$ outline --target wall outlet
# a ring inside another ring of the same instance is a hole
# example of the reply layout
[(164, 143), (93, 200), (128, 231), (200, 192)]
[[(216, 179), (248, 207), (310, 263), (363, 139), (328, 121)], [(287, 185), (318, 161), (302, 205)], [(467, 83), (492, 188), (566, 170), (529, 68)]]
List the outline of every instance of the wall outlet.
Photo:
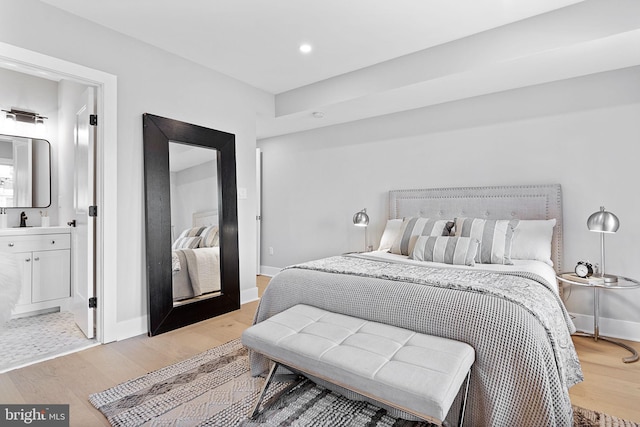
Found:
[(269, 249), (269, 255), (274, 255), (274, 248), (272, 247), (267, 248)]

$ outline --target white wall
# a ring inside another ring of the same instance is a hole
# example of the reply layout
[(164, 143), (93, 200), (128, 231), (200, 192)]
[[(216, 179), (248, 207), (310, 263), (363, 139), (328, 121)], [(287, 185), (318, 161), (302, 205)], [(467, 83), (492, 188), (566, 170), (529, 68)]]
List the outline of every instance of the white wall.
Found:
[[(142, 114), (147, 112), (236, 134), (237, 177), (238, 185), (247, 189), (247, 199), (238, 201), (240, 277), (241, 292), (255, 290), (256, 235), (255, 212), (256, 191), (255, 166), (255, 127), (256, 113), (273, 113), (273, 97), (267, 93), (163, 51), (34, 0), (5, 0), (3, 4), (0, 41), (116, 75), (118, 87), (118, 171), (117, 176), (107, 177), (118, 181), (118, 230), (106, 230), (116, 233), (122, 249), (118, 255), (118, 283), (108, 283), (104, 286), (117, 286), (117, 322), (128, 325), (144, 325), (147, 308), (144, 244), (143, 199)], [(128, 330), (121, 337), (143, 332), (139, 330)]]
[(218, 208), (217, 165), (215, 161), (210, 161), (205, 163), (182, 170), (171, 174), (171, 182), (172, 190), (171, 197), (172, 225), (175, 226), (175, 239), (184, 230), (193, 226), (192, 218), (194, 213), (212, 210)]
[[(4, 112), (0, 112), (0, 133), (5, 134), (41, 138), (50, 142), (51, 154), (51, 205), (47, 210), (49, 214), (51, 225), (57, 225), (58, 218), (57, 213), (57, 196), (58, 192), (57, 171), (57, 163), (59, 156), (58, 129), (58, 119), (57, 115), (58, 103), (58, 82), (16, 72), (11, 70), (0, 68), (0, 109), (7, 110), (14, 108), (34, 111), (48, 118), (45, 122), (47, 128), (43, 134), (37, 133), (34, 125), (18, 122), (10, 126), (4, 121)], [(8, 226), (15, 226), (19, 224), (20, 212), (25, 211), (28, 217), (27, 225), (40, 226), (40, 208), (32, 209), (8, 209)]]
[[(268, 271), (305, 260), (363, 249), (363, 230), (352, 225), (352, 214), (366, 206), (371, 219), (369, 234), (374, 245), (378, 244), (387, 216), (387, 192), (393, 189), (559, 183), (563, 186), (565, 269), (571, 270), (579, 258), (599, 262), (599, 235), (586, 230), (586, 218), (602, 205), (619, 216), (622, 225), (618, 233), (607, 237), (607, 270), (640, 279), (640, 214), (638, 159), (640, 155), (640, 66), (571, 80), (494, 94), (317, 130), (260, 140), (259, 147), (263, 150), (262, 263)], [(606, 293), (601, 300), (601, 314), (608, 318), (640, 323), (640, 289)], [(567, 300), (569, 311), (591, 315), (592, 292), (574, 288)], [(634, 338), (640, 340), (637, 326)]]

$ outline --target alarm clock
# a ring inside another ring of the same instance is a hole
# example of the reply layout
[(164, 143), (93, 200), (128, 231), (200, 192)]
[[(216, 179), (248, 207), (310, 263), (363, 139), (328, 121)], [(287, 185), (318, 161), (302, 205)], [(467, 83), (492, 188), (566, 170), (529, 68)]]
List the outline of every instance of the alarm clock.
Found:
[(577, 276), (583, 278), (589, 277), (593, 275), (593, 268), (592, 264), (587, 261), (579, 261), (576, 266), (574, 271)]

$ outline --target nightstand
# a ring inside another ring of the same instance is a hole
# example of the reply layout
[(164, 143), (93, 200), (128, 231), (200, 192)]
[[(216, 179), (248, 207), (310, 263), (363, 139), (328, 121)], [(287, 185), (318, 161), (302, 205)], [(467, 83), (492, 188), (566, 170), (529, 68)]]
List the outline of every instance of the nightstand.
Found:
[(619, 290), (640, 288), (640, 281), (635, 280), (627, 277), (616, 275), (608, 275), (617, 277), (618, 281), (613, 283), (597, 282), (583, 282), (571, 279), (566, 276), (574, 273), (563, 273), (557, 276), (557, 280), (561, 282), (576, 286), (589, 287), (593, 288), (594, 292), (593, 312), (594, 314), (594, 333), (578, 332), (575, 335), (591, 337), (596, 341), (600, 339), (617, 345), (624, 348), (632, 353), (632, 355), (621, 359), (626, 363), (636, 362), (639, 358), (637, 351), (633, 348), (623, 343), (610, 338), (599, 335), (599, 293), (601, 289), (614, 290)]

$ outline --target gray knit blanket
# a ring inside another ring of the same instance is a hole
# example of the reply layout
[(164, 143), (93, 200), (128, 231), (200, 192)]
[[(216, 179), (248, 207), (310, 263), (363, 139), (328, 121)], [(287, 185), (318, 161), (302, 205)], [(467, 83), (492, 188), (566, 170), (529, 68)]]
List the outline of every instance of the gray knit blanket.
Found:
[[(575, 329), (558, 295), (544, 279), (529, 273), (503, 273), (401, 264), (355, 256), (338, 256), (310, 262), (286, 268), (273, 278), (261, 299), (255, 319), (256, 324), (297, 304), (307, 304), (338, 313), (392, 325), (426, 334), (440, 336), (468, 343), (475, 348), (476, 354), (470, 385), (467, 417), (471, 426), (572, 426), (572, 410), (567, 389), (582, 380), (582, 372), (570, 335)], [(266, 370), (268, 361), (258, 354), (251, 354), (252, 374), (257, 375)]]

